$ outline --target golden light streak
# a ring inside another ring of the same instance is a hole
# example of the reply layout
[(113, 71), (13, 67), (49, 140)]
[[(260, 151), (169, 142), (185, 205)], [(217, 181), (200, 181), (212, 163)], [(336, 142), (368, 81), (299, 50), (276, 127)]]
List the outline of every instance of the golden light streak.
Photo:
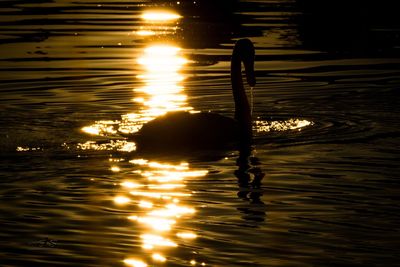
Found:
[(142, 36), (151, 36), (156, 34), (156, 32), (149, 30), (139, 30), (141, 31), (136, 31), (136, 34)]
[(154, 10), (152, 11), (147, 11), (143, 13), (141, 17), (142, 17), (143, 20), (151, 22), (163, 22), (174, 21), (182, 17), (176, 13), (175, 13), (168, 11), (158, 10)]
[[(150, 55), (153, 57), (155, 56), (159, 56), (167, 58), (171, 57), (175, 58), (177, 55), (177, 53), (182, 49), (180, 48), (175, 46), (167, 45), (163, 45), (159, 44), (161, 45), (156, 45), (150, 46), (145, 49), (145, 54)], [(149, 59), (149, 57), (144, 57), (144, 59)]]
[(193, 214), (195, 213), (195, 209), (189, 207), (181, 206), (174, 204), (170, 204), (166, 205), (166, 207), (167, 208), (155, 210), (149, 213), (149, 215), (163, 217), (179, 217), (183, 215), (189, 214)]
[[(166, 82), (173, 83), (180, 82), (184, 80), (184, 77), (181, 75), (177, 73), (169, 74), (171, 73), (148, 73), (150, 74), (146, 74), (138, 75), (137, 77), (145, 82), (152, 81), (162, 78)], [(183, 91), (183, 87), (181, 86), (177, 88), (181, 89), (177, 92), (179, 92)]]
[(126, 152), (131, 152), (137, 149), (135, 143), (126, 141), (124, 140), (111, 140), (110, 142), (106, 143), (97, 143), (94, 141), (88, 141), (84, 143), (79, 143), (77, 144), (77, 148), (83, 150), (97, 150), (99, 151), (114, 150)]
[(193, 239), (197, 238), (197, 235), (195, 233), (189, 232), (181, 232), (176, 234), (177, 236), (178, 237), (184, 239)]
[(118, 132), (114, 129), (114, 125), (118, 124), (118, 121), (100, 120), (102, 121), (97, 121), (92, 125), (81, 128), (82, 131), (88, 134), (95, 135), (102, 135), (111, 134), (115, 134)]
[(149, 209), (153, 207), (153, 203), (148, 201), (143, 200), (139, 202), (139, 207), (143, 208), (147, 208)]
[(144, 165), (148, 163), (148, 160), (142, 159), (136, 159), (128, 161), (133, 164), (142, 165)]
[(109, 169), (113, 172), (119, 172), (120, 170), (121, 169), (117, 166), (113, 166)]
[(178, 245), (174, 242), (170, 240), (158, 235), (149, 234), (145, 234), (141, 236), (141, 237), (144, 243), (144, 246), (147, 246), (147, 248), (153, 247), (151, 248), (158, 247), (177, 247)]
[(160, 254), (159, 253), (155, 253), (153, 254), (152, 255), (152, 259), (159, 262), (165, 262), (166, 260), (166, 258)]
[(123, 146), (118, 149), (119, 151), (130, 152), (135, 151), (136, 149), (136, 144), (133, 142), (128, 142), (126, 141), (123, 145)]
[(132, 266), (133, 267), (147, 267), (148, 265), (142, 261), (134, 259), (125, 259), (123, 262), (128, 265)]
[(154, 189), (169, 190), (173, 189), (182, 188), (186, 186), (183, 184), (162, 184), (160, 185), (151, 185), (150, 184), (149, 189)]
[(135, 183), (128, 181), (124, 181), (126, 182), (122, 182), (121, 185), (122, 186), (130, 189), (135, 188), (143, 187), (143, 185)]
[(187, 163), (182, 163), (179, 165), (175, 165), (162, 163), (156, 162), (149, 162), (148, 165), (150, 167), (158, 169), (170, 169), (182, 171), (183, 170), (188, 170), (189, 168)]
[(109, 158), (109, 161), (112, 162), (121, 162), (126, 160), (122, 158), (121, 158)]
[(99, 127), (93, 126), (86, 126), (81, 129), (82, 131), (88, 134), (95, 135), (99, 135), (101, 131)]
[(129, 218), (130, 220), (134, 220), (147, 226), (157, 231), (167, 231), (171, 230), (172, 225), (176, 223), (176, 221), (174, 220), (161, 218), (157, 217), (147, 216), (143, 217), (131, 216)]
[(262, 132), (281, 131), (296, 130), (300, 131), (305, 127), (310, 126), (314, 124), (312, 121), (296, 119), (287, 119), (289, 120), (281, 121), (261, 121), (259, 120), (255, 121), (255, 129), (258, 133)]
[(121, 205), (126, 204), (130, 202), (130, 199), (126, 197), (122, 196), (117, 196), (114, 198), (114, 202), (117, 204)]
[(134, 196), (141, 196), (153, 198), (162, 199), (160, 198), (170, 199), (174, 196), (179, 197), (191, 196), (193, 194), (188, 193), (172, 192), (157, 192), (139, 191), (131, 191), (130, 194)]
[(166, 209), (172, 210), (176, 215), (174, 216), (178, 216), (186, 214), (191, 214), (195, 213), (195, 209), (189, 207), (181, 206), (174, 204), (170, 204), (166, 206), (168, 208)]
[(165, 209), (158, 209), (160, 210), (155, 210), (148, 214), (150, 215), (162, 217), (173, 217), (177, 215), (171, 210)]

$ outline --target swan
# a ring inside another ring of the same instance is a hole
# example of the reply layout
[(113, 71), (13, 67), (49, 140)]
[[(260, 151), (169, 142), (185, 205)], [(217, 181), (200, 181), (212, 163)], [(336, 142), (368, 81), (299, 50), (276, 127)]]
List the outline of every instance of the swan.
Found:
[(252, 141), (252, 123), (250, 107), (249, 103), (243, 83), (241, 66), (243, 61), (248, 85), (251, 87), (255, 86), (256, 82), (254, 71), (254, 59), (255, 53), (253, 43), (248, 39), (241, 39), (236, 42), (234, 47), (231, 59), (231, 81), (233, 97), (235, 105), (235, 113), (234, 118), (226, 117), (216, 113), (208, 112), (192, 113), (183, 111), (169, 112), (146, 123), (143, 126), (132, 138), (135, 142), (137, 146), (137, 151), (154, 152), (168, 152), (181, 151), (204, 150), (217, 150), (237, 147), (237, 148), (250, 146)]

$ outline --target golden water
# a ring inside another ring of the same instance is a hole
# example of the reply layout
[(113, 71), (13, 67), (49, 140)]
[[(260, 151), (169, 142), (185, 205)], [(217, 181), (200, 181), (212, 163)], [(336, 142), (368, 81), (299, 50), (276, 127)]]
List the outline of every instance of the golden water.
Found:
[[(398, 30), (390, 20), (380, 20), (380, 7), (373, 10), (368, 30), (359, 24), (343, 25), (353, 7), (347, 6), (339, 21), (326, 22), (324, 16), (309, 17), (291, 1), (216, 1), (212, 5), (207, 1), (190, 2), (162, 1), (42, 1), (38, 3), (11, 0), (0, 7), (0, 123), (2, 130), (0, 137), (0, 200), (0, 266), (358, 266), (394, 266), (398, 261), (398, 175), (400, 58), (398, 52)], [(213, 112), (232, 118), (234, 111), (229, 78), (230, 57), (235, 39), (249, 37), (255, 43), (257, 84), (253, 91), (254, 149), (251, 161), (242, 160), (237, 150), (184, 155), (167, 154), (157, 157), (136, 154), (136, 144), (124, 136), (137, 132), (143, 124), (170, 111)], [(367, 34), (368, 42), (360, 42), (365, 37), (354, 32)]]

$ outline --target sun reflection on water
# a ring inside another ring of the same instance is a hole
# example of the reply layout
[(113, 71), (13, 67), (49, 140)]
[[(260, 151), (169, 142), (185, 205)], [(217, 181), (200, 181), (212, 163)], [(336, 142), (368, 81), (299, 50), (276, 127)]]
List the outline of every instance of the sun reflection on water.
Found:
[[(130, 162), (142, 177), (136, 181), (127, 180), (120, 183), (123, 194), (117, 196), (114, 200), (116, 205), (121, 205), (135, 202), (140, 210), (126, 217), (140, 230), (141, 248), (144, 250), (134, 257), (123, 260), (127, 265), (134, 266), (146, 266), (150, 262), (164, 262), (168, 261), (168, 249), (179, 247), (179, 240), (192, 240), (197, 238), (197, 234), (190, 230), (182, 231), (184, 221), (194, 215), (197, 210), (188, 203), (189, 198), (193, 193), (186, 188), (185, 179), (192, 177), (201, 177), (207, 175), (208, 171), (204, 170), (191, 169), (188, 163), (172, 164), (161, 162), (142, 159), (133, 159)], [(187, 259), (188, 263), (192, 259)], [(130, 197), (123, 196), (124, 194)]]
[(134, 259), (125, 259), (124, 262), (126, 264), (133, 267), (147, 267), (148, 265), (142, 261)]
[[(133, 96), (132, 101), (139, 105), (139, 108), (133, 112), (122, 115), (120, 120), (101, 120), (97, 121), (91, 125), (81, 128), (82, 131), (93, 136), (109, 136), (120, 137), (138, 132), (145, 123), (159, 116), (171, 111), (193, 111), (191, 107), (187, 104), (187, 96), (184, 92), (183, 82), (185, 78), (181, 71), (183, 67), (188, 61), (182, 54), (180, 47), (169, 43), (153, 43), (143, 48), (141, 55), (132, 63), (138, 65), (142, 71), (135, 77), (142, 82), (142, 86), (133, 89)], [(135, 143), (124, 141), (114, 141), (99, 144), (93, 141), (89, 141), (78, 145), (78, 149), (107, 150), (115, 150), (131, 152), (136, 150)], [(164, 15), (157, 13), (150, 13), (142, 18), (150, 19), (160, 15), (160, 18), (177, 18), (180, 16)], [(141, 33), (145, 34), (150, 34), (151, 30)]]
[(116, 135), (119, 133), (130, 134), (138, 132), (143, 124), (159, 116), (171, 111), (189, 111), (193, 108), (187, 105), (187, 99), (182, 82), (185, 78), (181, 72), (182, 67), (187, 63), (187, 59), (182, 56), (180, 47), (169, 44), (153, 44), (144, 48), (142, 55), (136, 61), (138, 65), (142, 67), (142, 73), (136, 77), (143, 82), (144, 86), (133, 89), (135, 97), (132, 100), (141, 106), (139, 110), (133, 113), (129, 113), (121, 116), (121, 120), (112, 121), (108, 120), (100, 120), (89, 126), (84, 127), (80, 130), (88, 134), (101, 136)]
[(143, 56), (138, 59), (138, 63), (144, 68), (144, 73), (138, 76), (145, 84), (142, 88), (138, 88), (133, 91), (139, 96), (133, 99), (136, 102), (142, 104), (141, 114), (148, 120), (164, 114), (170, 111), (187, 110), (193, 109), (187, 105), (187, 96), (183, 93), (184, 89), (181, 83), (185, 77), (179, 72), (185, 63), (186, 64), (187, 60), (178, 54), (181, 52), (179, 47), (162, 44), (149, 46), (145, 48)]
[[(182, 56), (180, 47), (169, 43), (149, 43), (146, 47), (142, 48), (142, 53), (132, 63), (140, 66), (143, 72), (136, 76), (144, 85), (134, 89), (134, 96), (132, 100), (140, 105), (140, 109), (134, 112), (122, 115), (120, 120), (100, 120), (91, 125), (83, 127), (81, 130), (86, 133), (93, 136), (114, 136), (132, 134), (140, 130), (143, 124), (153, 119), (170, 111), (188, 111), (193, 109), (187, 103), (187, 97), (184, 93), (184, 89), (182, 82), (185, 78), (181, 71), (183, 67), (187, 62), (187, 59)], [(133, 32), (137, 35), (143, 37), (157, 35), (173, 34), (177, 32), (179, 20), (182, 16), (171, 10), (147, 10), (142, 13), (141, 17), (144, 23), (140, 30)], [(100, 146), (95, 148), (97, 150), (103, 149), (108, 151), (109, 147)], [(82, 148), (92, 147), (92, 144), (85, 144)]]
[(292, 118), (287, 120), (281, 121), (267, 121), (257, 120), (254, 122), (253, 129), (258, 133), (268, 132), (275, 131), (284, 131), (295, 130), (300, 131), (304, 128), (308, 126), (310, 126), (314, 124), (314, 122), (307, 120), (296, 119)]
[(160, 254), (158, 253), (154, 253), (152, 256), (153, 260), (160, 262), (165, 262), (166, 260), (166, 258)]
[(131, 152), (136, 150), (136, 146), (134, 142), (130, 142), (125, 140), (111, 140), (111, 141), (104, 143), (98, 143), (94, 141), (88, 141), (84, 143), (81, 143), (77, 144), (77, 148), (81, 150), (94, 150), (94, 151), (98, 150), (102, 151), (111, 150), (115, 150), (123, 152)]
[(141, 17), (146, 22), (154, 23), (159, 22), (163, 23), (176, 21), (177, 20), (182, 17), (180, 15), (172, 11), (164, 10), (148, 10), (143, 13)]

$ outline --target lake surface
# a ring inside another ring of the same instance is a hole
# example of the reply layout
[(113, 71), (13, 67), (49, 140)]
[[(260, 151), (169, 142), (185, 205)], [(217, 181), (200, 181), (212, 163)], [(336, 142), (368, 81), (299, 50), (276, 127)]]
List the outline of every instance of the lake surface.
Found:
[[(0, 159), (0, 266), (374, 266), (395, 266), (399, 263), (400, 217), (399, 193), (400, 123), (400, 24), (390, 6), (366, 4), (361, 6), (328, 1), (322, 6), (313, 1), (211, 1), (98, 1), (94, 0), (16, 1), (3, 1), (0, 10)], [(239, 151), (211, 151), (181, 155), (170, 152), (155, 156), (136, 153), (134, 142), (123, 137), (139, 130), (144, 123), (169, 111), (213, 111), (232, 118), (234, 109), (230, 86), (230, 58), (235, 40), (248, 37), (255, 44), (257, 84), (253, 91), (254, 147), (251, 162), (238, 160)], [(256, 182), (245, 183), (248, 176)]]

